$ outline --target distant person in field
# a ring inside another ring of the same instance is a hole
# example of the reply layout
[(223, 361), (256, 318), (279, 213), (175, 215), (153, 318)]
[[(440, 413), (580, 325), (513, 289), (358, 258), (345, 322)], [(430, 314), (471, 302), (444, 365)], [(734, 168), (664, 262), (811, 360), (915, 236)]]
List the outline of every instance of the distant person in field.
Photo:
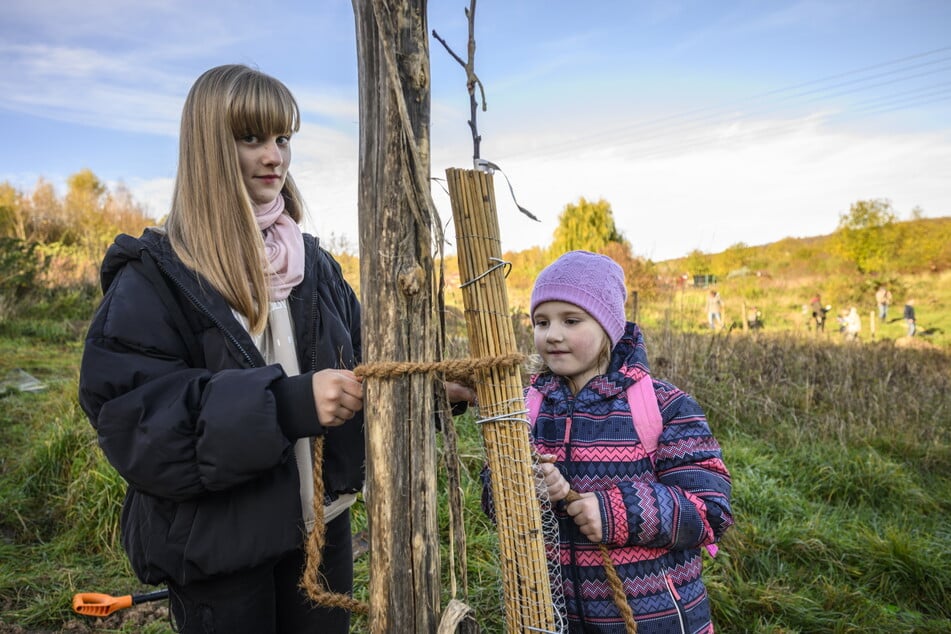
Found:
[(712, 329), (716, 329), (718, 325), (722, 326), (723, 321), (722, 316), (723, 303), (719, 293), (715, 290), (711, 290), (708, 295), (707, 300), (707, 312), (709, 328)]
[(758, 307), (754, 306), (748, 310), (747, 317), (747, 326), (752, 330), (762, 329), (763, 325), (762, 314)]
[(857, 341), (861, 331), (861, 318), (856, 308), (855, 307), (851, 307), (844, 321), (844, 331), (846, 340), (851, 341)]
[(810, 301), (810, 308), (812, 317), (817, 331), (824, 331), (824, 327), (826, 318), (826, 312), (827, 312), (822, 304), (821, 298), (819, 293), (816, 293)]
[(881, 285), (876, 292), (875, 297), (878, 309), (878, 314), (879, 318), (883, 323), (886, 321), (888, 308), (892, 300), (892, 295), (885, 285)]
[[(693, 398), (672, 385), (650, 376), (643, 334), (637, 325), (625, 319), (626, 286), (623, 269), (607, 256), (577, 250), (561, 256), (538, 275), (529, 301), (538, 361), (530, 386), (537, 398), (530, 432), (539, 457), (539, 474), (559, 520), (560, 546), (557, 553), (570, 633), (624, 633), (625, 621), (613, 599), (598, 545), (606, 545), (625, 589), (626, 599), (641, 634), (712, 631), (710, 606), (701, 575), (701, 548), (715, 544), (733, 523), (730, 476), (702, 409)], [(659, 437), (641, 439), (632, 416), (646, 410), (628, 402), (632, 389), (655, 408)], [(566, 504), (570, 490), (581, 498)]]
[(914, 305), (915, 301), (912, 299), (908, 299), (904, 307), (903, 316), (907, 326), (907, 336), (912, 337), (916, 335), (916, 313)]
[[(305, 206), (289, 170), (292, 138), (301, 124), (298, 104), (283, 82), (247, 66), (229, 65), (209, 69), (195, 81), (185, 101), (181, 123), (179, 162), (171, 208), (164, 226), (146, 229), (139, 238), (121, 234), (105, 255), (101, 272), (104, 297), (89, 327), (81, 365), (78, 400), (97, 432), (100, 447), (128, 485), (121, 518), (122, 543), (141, 582), (168, 585), (174, 630), (187, 634), (346, 634), (349, 630), (349, 611), (316, 605), (299, 586), (307, 554), (305, 542), (321, 516), (324, 531), (318, 576), (330, 592), (350, 594), (353, 582), (350, 508), (364, 484), (364, 385), (352, 370), (361, 360), (361, 309), (335, 258), (299, 226)], [(312, 468), (317, 459), (323, 477), (315, 482)]]

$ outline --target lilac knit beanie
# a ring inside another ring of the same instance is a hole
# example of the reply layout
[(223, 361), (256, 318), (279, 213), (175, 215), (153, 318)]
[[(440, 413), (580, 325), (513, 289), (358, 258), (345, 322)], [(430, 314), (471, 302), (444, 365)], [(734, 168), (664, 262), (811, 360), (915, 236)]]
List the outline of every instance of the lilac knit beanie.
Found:
[(541, 272), (535, 282), (530, 301), (530, 311), (534, 322), (534, 312), (539, 304), (549, 301), (561, 301), (573, 304), (585, 310), (602, 326), (610, 338), (612, 346), (616, 345), (624, 333), (626, 324), (625, 308), (626, 292), (624, 270), (609, 257), (586, 251), (571, 251), (561, 256)]

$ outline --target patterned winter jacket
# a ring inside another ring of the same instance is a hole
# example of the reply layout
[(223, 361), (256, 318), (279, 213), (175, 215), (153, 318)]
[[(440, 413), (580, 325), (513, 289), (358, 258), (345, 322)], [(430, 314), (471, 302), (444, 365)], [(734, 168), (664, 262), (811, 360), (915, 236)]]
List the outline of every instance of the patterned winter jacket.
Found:
[[(603, 536), (642, 634), (713, 632), (709, 602), (701, 577), (701, 547), (716, 542), (733, 522), (730, 504), (731, 480), (702, 409), (694, 399), (665, 381), (652, 381), (663, 418), (663, 431), (659, 439), (654, 468), (635, 431), (625, 389), (648, 371), (645, 343), (638, 326), (628, 322), (625, 334), (614, 349), (608, 373), (593, 379), (574, 396), (562, 378), (548, 373), (532, 378), (543, 399), (532, 432), (538, 453), (555, 454), (557, 466), (576, 492), (595, 492), (600, 502)], [(588, 540), (564, 512), (564, 502), (558, 506), (562, 583), (571, 632), (625, 633), (624, 623), (614, 602), (597, 545)]]

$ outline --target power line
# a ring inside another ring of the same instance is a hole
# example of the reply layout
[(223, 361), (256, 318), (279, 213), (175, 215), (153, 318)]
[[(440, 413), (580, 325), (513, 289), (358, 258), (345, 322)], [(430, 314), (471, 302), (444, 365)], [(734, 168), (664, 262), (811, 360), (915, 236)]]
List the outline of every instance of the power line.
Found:
[[(782, 106), (802, 105), (921, 78), (948, 71), (949, 66), (909, 75), (913, 70), (951, 61), (950, 47), (944, 47), (769, 91), (717, 106), (702, 107), (577, 138), (509, 153), (502, 153), (502, 157), (508, 160), (528, 155), (550, 157), (575, 153), (580, 149), (598, 147), (608, 140), (614, 144), (631, 145), (648, 140), (682, 135), (693, 130), (704, 128), (711, 122), (718, 121), (723, 123), (736, 122), (757, 114), (775, 112)], [(864, 74), (864, 76), (808, 90), (802, 89)], [(767, 102), (750, 111), (748, 105), (772, 97), (773, 103)], [(881, 73), (867, 74), (871, 71), (905, 64)], [(896, 75), (905, 74), (886, 81), (868, 83), (873, 80)], [(913, 64), (907, 62), (934, 56), (939, 58)], [(745, 110), (736, 111), (736, 106), (746, 106)], [(875, 111), (865, 109), (868, 115)], [(774, 99), (783, 94), (781, 100)], [(807, 95), (813, 98), (803, 100)], [(863, 102), (855, 105), (861, 107)]]

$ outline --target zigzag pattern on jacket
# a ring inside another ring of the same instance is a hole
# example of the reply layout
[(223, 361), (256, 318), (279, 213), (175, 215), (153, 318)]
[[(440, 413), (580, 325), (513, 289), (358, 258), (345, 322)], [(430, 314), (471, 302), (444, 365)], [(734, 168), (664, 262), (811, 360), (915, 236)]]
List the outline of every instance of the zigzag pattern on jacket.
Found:
[[(595, 378), (573, 396), (561, 377), (545, 374), (532, 378), (543, 399), (531, 432), (538, 452), (555, 454), (558, 466), (575, 492), (593, 492), (600, 502), (604, 540), (642, 633), (677, 631), (697, 632), (710, 631), (709, 604), (701, 576), (701, 546), (716, 542), (733, 522), (730, 504), (731, 482), (719, 446), (711, 432), (704, 413), (695, 400), (671, 384), (654, 379), (653, 385), (664, 422), (653, 467), (634, 427), (626, 394), (628, 385), (648, 375), (646, 351), (640, 329), (631, 322), (614, 351), (608, 373)], [(582, 620), (591, 631), (623, 632), (623, 621), (613, 600), (597, 545), (587, 540), (564, 512), (564, 503), (558, 505), (560, 528), (559, 560), (570, 623), (576, 627)]]

